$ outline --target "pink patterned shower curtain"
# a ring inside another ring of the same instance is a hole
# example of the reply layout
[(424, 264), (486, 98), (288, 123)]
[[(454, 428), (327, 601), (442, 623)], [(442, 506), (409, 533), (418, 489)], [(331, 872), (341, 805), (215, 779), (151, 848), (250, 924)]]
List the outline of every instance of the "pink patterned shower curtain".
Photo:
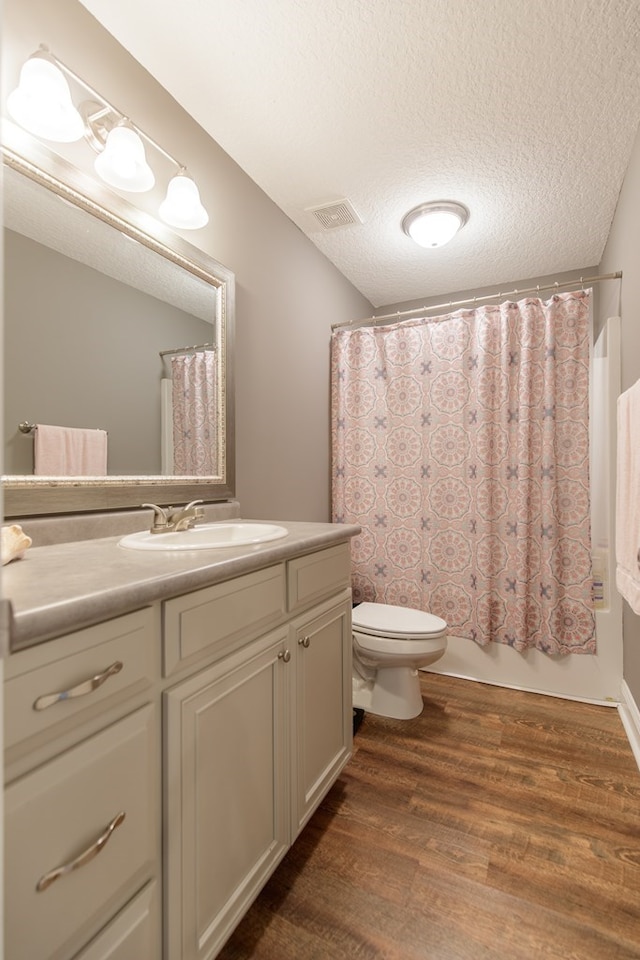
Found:
[(175, 475), (208, 476), (217, 476), (216, 377), (216, 356), (214, 351), (206, 350), (201, 352), (173, 356), (171, 361), (172, 383), (174, 470)]
[(533, 646), (550, 654), (595, 653), (595, 621), (592, 596), (589, 477), (589, 291), (555, 295), (548, 301), (529, 299), (382, 327), (340, 330), (332, 337), (333, 520), (360, 524), (363, 532), (352, 541), (354, 598), (423, 608), (445, 619), (451, 634), (469, 638), (483, 645), (495, 640), (521, 651)]

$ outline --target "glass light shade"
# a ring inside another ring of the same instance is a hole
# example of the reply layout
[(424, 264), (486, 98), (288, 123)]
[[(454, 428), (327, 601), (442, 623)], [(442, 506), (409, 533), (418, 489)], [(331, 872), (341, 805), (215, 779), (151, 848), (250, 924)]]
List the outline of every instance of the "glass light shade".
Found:
[(51, 61), (41, 56), (35, 55), (26, 61), (21, 68), (19, 85), (8, 97), (7, 108), (10, 115), (18, 124), (29, 132), (43, 139), (55, 142), (73, 142), (82, 138), (84, 133), (84, 123), (80, 114), (73, 105), (67, 80), (61, 70)]
[(432, 248), (441, 246), (449, 242), (466, 222), (469, 215), (467, 209), (460, 204), (449, 202), (437, 202), (430, 204), (425, 204), (416, 208), (406, 215), (402, 223), (404, 232), (422, 247)]
[(197, 229), (203, 227), (208, 223), (209, 217), (201, 202), (197, 186), (193, 180), (181, 172), (170, 180), (168, 185), (166, 198), (159, 207), (159, 215), (166, 224), (179, 229)]
[(94, 167), (101, 179), (120, 190), (132, 192), (146, 192), (154, 186), (155, 180), (153, 172), (146, 161), (144, 146), (141, 138), (133, 128), (124, 124), (120, 124), (111, 129), (107, 137), (104, 149), (95, 160)]

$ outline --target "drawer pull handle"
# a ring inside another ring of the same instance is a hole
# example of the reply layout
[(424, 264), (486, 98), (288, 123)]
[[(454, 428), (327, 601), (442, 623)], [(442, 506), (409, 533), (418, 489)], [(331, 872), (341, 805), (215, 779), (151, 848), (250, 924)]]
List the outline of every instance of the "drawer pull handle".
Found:
[(120, 811), (108, 825), (104, 831), (90, 847), (73, 860), (50, 871), (41, 877), (36, 886), (38, 892), (44, 891), (55, 881), (60, 877), (90, 862), (104, 847), (116, 828), (120, 826), (125, 818), (125, 812)]
[(298, 643), (304, 647), (304, 648), (308, 648), (310, 645), (311, 640), (309, 636), (306, 636), (302, 638), (299, 638)]
[(280, 651), (278, 654), (278, 659), (280, 659), (284, 661), (284, 663), (288, 663), (291, 659), (291, 655), (289, 650), (284, 650), (286, 651)]
[(92, 692), (102, 685), (106, 680), (120, 672), (124, 664), (120, 661), (116, 661), (107, 668), (101, 673), (87, 680), (68, 690), (41, 696), (34, 702), (33, 707), (36, 710), (41, 711), (61, 701), (84, 696)]

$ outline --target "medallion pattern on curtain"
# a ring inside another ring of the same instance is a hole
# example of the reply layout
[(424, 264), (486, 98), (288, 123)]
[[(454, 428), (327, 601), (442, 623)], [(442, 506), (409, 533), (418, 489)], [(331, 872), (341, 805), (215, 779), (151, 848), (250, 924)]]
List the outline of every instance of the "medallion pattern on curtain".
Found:
[(332, 339), (332, 390), (333, 520), (360, 524), (363, 532), (352, 540), (354, 598), (427, 609), (447, 621), (450, 634), (469, 638), (483, 645), (495, 640), (521, 651), (533, 646), (550, 654), (595, 653), (595, 620), (592, 595), (589, 476), (589, 291), (554, 295), (550, 300), (530, 299), (387, 326), (336, 331)]
[(171, 360), (173, 420), (174, 471), (176, 475), (206, 476), (217, 476), (216, 375), (216, 356), (214, 351), (206, 350), (201, 352), (173, 356)]

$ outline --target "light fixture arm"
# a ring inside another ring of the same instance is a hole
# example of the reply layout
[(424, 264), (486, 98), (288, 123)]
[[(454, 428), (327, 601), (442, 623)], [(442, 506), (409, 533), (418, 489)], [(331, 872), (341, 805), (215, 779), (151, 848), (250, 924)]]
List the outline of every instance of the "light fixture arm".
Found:
[[(181, 171), (186, 169), (182, 163), (164, 149), (160, 144), (147, 134), (124, 113), (116, 107), (94, 88), (50, 51), (46, 44), (40, 44), (39, 51), (35, 55), (42, 55), (51, 61), (64, 73), (87, 91), (97, 102), (93, 104), (89, 103), (83, 104), (82, 116), (87, 127), (87, 133), (86, 138), (94, 150), (98, 152), (103, 149), (106, 137), (99, 132), (98, 121), (112, 113), (116, 119), (112, 126), (124, 121), (133, 128), (137, 134)], [(98, 111), (90, 109), (98, 105)]]

